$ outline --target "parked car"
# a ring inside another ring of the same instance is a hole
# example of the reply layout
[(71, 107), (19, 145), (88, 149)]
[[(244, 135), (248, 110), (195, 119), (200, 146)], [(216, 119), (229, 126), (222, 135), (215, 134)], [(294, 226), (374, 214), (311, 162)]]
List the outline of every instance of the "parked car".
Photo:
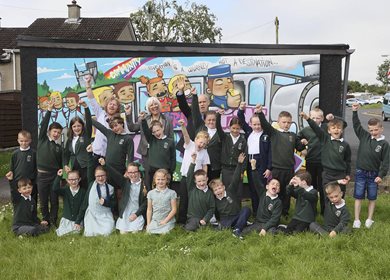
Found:
[(352, 106), (352, 104), (359, 103), (361, 106), (369, 104), (367, 100), (360, 99), (356, 98), (350, 98), (346, 100), (346, 106)]
[(368, 99), (367, 100), (369, 104), (382, 104), (383, 102), (383, 97), (381, 96), (374, 96)]
[(390, 116), (390, 92), (389, 92), (384, 95), (382, 109), (382, 117), (383, 121), (387, 121)]

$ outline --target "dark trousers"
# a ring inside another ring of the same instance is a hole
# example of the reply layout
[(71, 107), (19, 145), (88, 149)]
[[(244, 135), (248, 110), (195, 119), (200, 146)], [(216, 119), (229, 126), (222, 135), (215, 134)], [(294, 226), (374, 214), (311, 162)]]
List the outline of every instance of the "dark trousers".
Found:
[(317, 190), (320, 195), (320, 208), (321, 210), (320, 212), (323, 216), (325, 204), (325, 197), (323, 188), (322, 175), (323, 170), (322, 166), (320, 162), (317, 163), (313, 162), (306, 162), (306, 169), (310, 174), (312, 178), (312, 183), (313, 187)]
[(216, 170), (212, 170), (211, 165), (208, 165), (207, 171), (207, 175), (209, 182), (214, 179), (219, 179), (221, 174), (221, 169)]
[[(263, 229), (264, 225), (263, 223), (256, 222), (249, 226), (244, 228), (242, 233), (246, 235), (253, 231), (256, 231), (258, 234)], [(276, 227), (272, 227), (267, 230), (267, 233), (276, 234)]]
[(249, 185), (250, 195), (252, 206), (252, 212), (254, 216), (256, 215), (259, 203), (259, 200), (258, 193), (255, 188), (255, 185), (253, 181), (252, 172), (258, 172), (261, 179), (263, 189), (264, 188), (265, 188), (267, 183), (267, 179), (266, 177), (265, 179), (263, 174), (265, 170), (264, 171), (258, 170), (252, 170), (250, 166), (248, 166), (247, 173), (248, 183)]
[[(317, 233), (318, 234), (322, 236), (326, 236), (329, 235), (330, 232), (324, 229), (323, 226), (322, 226), (316, 222), (312, 222), (309, 227), (311, 232)], [(346, 234), (350, 232), (349, 228), (345, 227), (340, 233)]]
[(178, 197), (180, 197), (179, 204), (178, 213), (178, 217), (177, 222), (182, 224), (186, 223), (187, 218), (188, 204), (188, 200), (187, 181), (187, 177), (182, 176), (181, 180), (179, 184), (176, 184), (176, 189), (174, 189), (176, 192)]
[[(232, 166), (226, 167), (228, 166), (223, 166), (221, 170), (221, 176), (223, 184), (227, 187), (230, 185), (233, 180), (233, 176), (236, 168), (236, 166)], [(237, 194), (240, 200), (241, 199), (243, 198), (243, 184), (242, 180), (240, 180), (237, 193)]]
[(188, 231), (195, 231), (199, 228), (201, 227), (200, 220), (202, 219), (193, 217), (192, 218), (188, 218), (186, 223), (184, 227), (185, 230)]
[(239, 229), (241, 233), (247, 224), (248, 219), (251, 214), (251, 210), (247, 207), (243, 207), (237, 215), (231, 216), (220, 217), (220, 222), (222, 229), (229, 228)]
[[(343, 171), (324, 170), (322, 174), (322, 178), (323, 186), (324, 197), (326, 196), (326, 192), (325, 188), (328, 183), (336, 181), (340, 179), (344, 179), (346, 175), (347, 174)], [(341, 192), (342, 190), (343, 194), (342, 198), (346, 197), (345, 196), (346, 189), (346, 185), (344, 185), (340, 184)]]
[(281, 199), (283, 208), (282, 213), (282, 215), (288, 215), (288, 213), (290, 206), (290, 197), (286, 192), (286, 188), (294, 175), (294, 170), (292, 169), (285, 169), (273, 168), (272, 173), (272, 178), (278, 180), (280, 184), (280, 189), (279, 198)]
[(37, 236), (41, 234), (46, 233), (49, 231), (49, 228), (50, 227), (38, 224), (36, 225), (28, 225), (16, 226), (12, 226), (12, 230), (17, 236), (22, 235)]
[(76, 159), (72, 168), (72, 170), (76, 170), (79, 172), (80, 178), (81, 179), (79, 184), (81, 188), (87, 190), (88, 186), (88, 167), (86, 167), (82, 168), (79, 164), (77, 160), (78, 159)]
[(297, 233), (303, 232), (308, 230), (309, 228), (310, 223), (305, 222), (294, 219), (292, 219), (285, 229), (281, 229), (284, 233), (288, 234)]
[[(40, 206), (41, 211), (43, 220), (48, 222), (49, 224), (56, 225), (58, 216), (58, 211), (59, 203), (58, 196), (52, 189), (52, 185), (57, 175), (56, 172), (49, 172), (45, 173), (41, 172), (38, 172), (37, 179), (38, 191)], [(49, 208), (49, 202), (50, 204), (50, 211)]]

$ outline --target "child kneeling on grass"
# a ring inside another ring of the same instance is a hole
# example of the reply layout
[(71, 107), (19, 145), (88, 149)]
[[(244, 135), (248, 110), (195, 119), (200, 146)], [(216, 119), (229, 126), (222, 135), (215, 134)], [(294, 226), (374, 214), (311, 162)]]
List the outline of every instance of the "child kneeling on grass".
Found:
[(36, 201), (32, 198), (31, 194), (33, 189), (33, 185), (30, 179), (25, 179), (23, 178), (18, 181), (18, 193), (15, 192), (13, 193), (12, 202), (14, 206), (14, 212), (12, 230), (17, 236), (23, 235), (36, 236), (49, 231), (48, 222), (46, 221), (40, 221), (37, 216), (37, 212)]
[(287, 188), (287, 195), (290, 195), (296, 199), (295, 212), (290, 222), (286, 228), (280, 227), (278, 229), (285, 233), (290, 234), (298, 232), (302, 232), (308, 230), (310, 223), (315, 222), (316, 212), (316, 206), (318, 198), (318, 193), (316, 189), (311, 185), (311, 176), (309, 172), (305, 171), (299, 171), (291, 180), (289, 185)]
[[(264, 236), (268, 232), (273, 234), (276, 233), (276, 228), (279, 223), (280, 218), (282, 213), (282, 202), (280, 198), (279, 200), (278, 194), (280, 190), (280, 185), (279, 180), (273, 179), (269, 182), (265, 188), (262, 184), (258, 172), (252, 172), (252, 178), (255, 185), (255, 189), (258, 194), (259, 200), (259, 204), (254, 224), (253, 224), (243, 229), (243, 235), (255, 230), (260, 236)], [(256, 161), (257, 160), (253, 159), (250, 161), (252, 170), (256, 170)]]
[(85, 197), (86, 189), (80, 188), (80, 184), (81, 180), (79, 171), (75, 170), (69, 171), (66, 179), (67, 185), (63, 188), (60, 187), (61, 183), (61, 179), (63, 174), (63, 170), (61, 169), (57, 171), (57, 176), (53, 184), (53, 191), (59, 195), (63, 197), (63, 215), (60, 221), (58, 229), (56, 230), (57, 236), (61, 236), (72, 233), (80, 233), (81, 229), (81, 223), (83, 219), (83, 214), (81, 208), (83, 202)]
[(238, 158), (238, 163), (235, 170), (232, 181), (226, 189), (221, 179), (213, 179), (209, 184), (210, 188), (212, 189), (215, 196), (215, 202), (217, 211), (220, 217), (220, 223), (221, 229), (233, 228), (233, 235), (238, 238), (243, 239), (241, 234), (243, 230), (247, 223), (248, 219), (251, 214), (251, 210), (247, 207), (241, 208), (241, 202), (238, 196), (238, 188), (241, 180), (241, 176), (242, 166), (245, 159), (245, 154), (241, 153)]
[(170, 176), (169, 172), (165, 169), (159, 169), (154, 173), (153, 180), (153, 187), (155, 188), (148, 192), (147, 197), (148, 200), (147, 205), (147, 225), (146, 232), (154, 234), (163, 234), (167, 233), (174, 228), (175, 224), (175, 216), (177, 209), (176, 197), (177, 198), (176, 192), (168, 188), (170, 181)]
[(315, 222), (310, 224), (310, 230), (323, 236), (325, 235), (329, 235), (329, 237), (334, 237), (338, 234), (343, 233), (348, 233), (349, 231), (348, 224), (350, 220), (350, 215), (347, 208), (346, 204), (343, 198), (342, 199), (343, 194), (341, 190), (340, 184), (347, 184), (347, 179), (343, 179), (337, 181), (328, 183), (325, 187), (325, 191), (327, 196), (325, 204), (324, 219), (324, 223), (322, 226)]

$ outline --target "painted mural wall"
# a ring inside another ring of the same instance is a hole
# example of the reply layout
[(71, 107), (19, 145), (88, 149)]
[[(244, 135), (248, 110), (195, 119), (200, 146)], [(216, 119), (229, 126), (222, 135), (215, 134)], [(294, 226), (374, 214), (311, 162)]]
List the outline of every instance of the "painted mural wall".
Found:
[[(151, 96), (157, 97), (162, 102), (162, 111), (173, 119), (175, 130), (175, 138), (177, 142), (180, 136), (178, 120), (186, 117), (180, 112), (176, 98), (177, 86), (177, 80), (180, 76), (186, 79), (185, 94), (190, 104), (193, 93), (209, 95), (212, 107), (225, 108), (225, 115), (222, 119), (222, 126), (226, 129), (231, 118), (235, 115), (241, 101), (245, 101), (248, 107), (246, 113), (248, 120), (252, 113), (253, 107), (257, 104), (262, 104), (271, 121), (276, 121), (280, 110), (289, 111), (293, 117), (293, 124), (290, 129), (295, 132), (299, 131), (304, 125), (299, 117), (299, 111), (307, 111), (319, 105), (319, 74), (320, 59), (319, 55), (295, 56), (285, 56), (226, 56), (182, 57), (138, 57), (104, 58), (37, 58), (37, 112), (39, 124), (43, 117), (50, 99), (55, 99), (55, 108), (52, 112), (51, 121), (55, 121), (66, 127), (72, 118), (76, 116), (83, 117), (84, 111), (77, 106), (79, 99), (85, 99), (88, 104), (86, 95), (84, 79), (85, 75), (93, 75), (93, 81), (92, 89), (96, 100), (103, 106), (104, 102), (113, 95), (117, 96), (123, 106), (127, 104), (132, 105), (133, 119), (137, 120), (137, 114), (145, 109), (146, 100)], [(139, 142), (139, 136), (134, 135), (135, 151)], [(178, 166), (182, 161), (179, 152), (177, 156)], [(302, 162), (298, 157), (297, 166)], [(136, 158), (140, 158), (140, 154), (135, 154)]]

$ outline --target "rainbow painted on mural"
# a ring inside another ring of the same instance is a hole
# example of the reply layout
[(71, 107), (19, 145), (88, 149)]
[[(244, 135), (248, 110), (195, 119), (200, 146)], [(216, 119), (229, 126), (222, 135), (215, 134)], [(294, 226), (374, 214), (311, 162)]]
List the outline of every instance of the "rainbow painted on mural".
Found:
[(149, 61), (153, 60), (156, 57), (133, 57), (113, 67), (104, 73), (104, 76), (108, 79), (114, 79), (119, 77), (120, 76), (125, 79), (130, 79), (132, 76), (141, 66)]

